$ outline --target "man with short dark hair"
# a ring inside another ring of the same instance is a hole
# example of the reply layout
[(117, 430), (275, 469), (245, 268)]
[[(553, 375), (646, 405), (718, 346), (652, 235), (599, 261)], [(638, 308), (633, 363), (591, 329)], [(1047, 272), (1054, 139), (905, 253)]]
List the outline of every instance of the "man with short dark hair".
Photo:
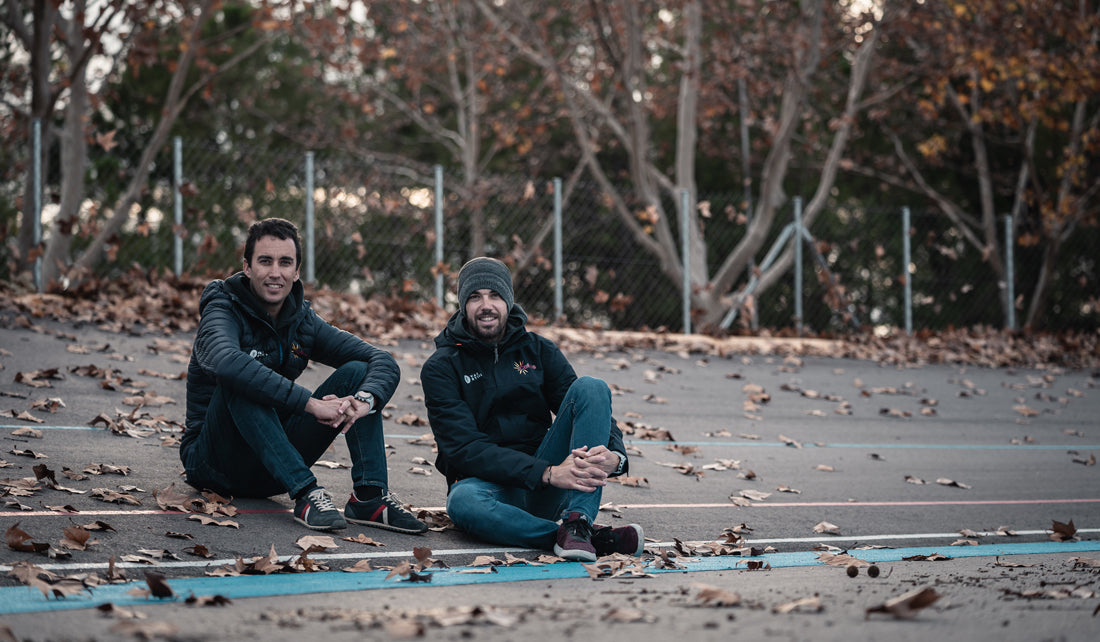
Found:
[[(199, 301), (200, 319), (188, 369), (186, 428), (179, 447), (187, 482), (196, 488), (236, 496), (267, 497), (286, 491), (295, 502), (294, 519), (309, 528), (320, 530), (344, 529), (347, 521), (407, 533), (423, 533), (428, 527), (406, 510), (389, 491), (380, 408), (385, 405), (399, 384), (400, 370), (393, 356), (322, 320), (311, 308), (299, 279), (301, 244), (296, 226), (284, 219), (270, 218), (251, 225), (245, 245), (242, 272), (207, 285)], [(353, 490), (342, 515), (310, 469), (338, 435), (344, 432), (352, 462)], [(311, 359), (336, 369), (313, 393), (295, 382)]]
[(435, 340), (436, 350), (423, 366), (421, 376), (429, 420), (438, 448), (436, 465), (448, 481), (447, 512), (457, 527), (482, 539), (502, 544), (547, 549), (568, 560), (591, 561), (612, 553), (640, 555), (644, 545), (642, 528), (636, 524), (614, 529), (593, 524), (607, 478), (627, 472), (627, 460), (621, 432), (611, 414), (611, 394), (606, 382), (590, 377), (578, 377), (560, 350), (549, 340), (526, 330), (527, 315), (514, 301), (510, 269), (499, 260), (480, 256), (463, 265), (458, 277), (459, 308)]

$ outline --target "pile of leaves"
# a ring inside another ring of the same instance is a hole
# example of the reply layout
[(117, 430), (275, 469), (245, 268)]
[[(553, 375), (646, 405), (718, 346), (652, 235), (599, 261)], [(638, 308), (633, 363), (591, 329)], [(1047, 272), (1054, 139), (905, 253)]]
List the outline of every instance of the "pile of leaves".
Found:
[[(753, 337), (686, 335), (665, 331), (623, 332), (549, 326), (539, 320), (531, 320), (538, 331), (561, 343), (565, 350), (586, 352), (640, 348), (726, 357), (731, 354), (769, 354), (853, 358), (895, 365), (964, 364), (985, 367), (1039, 367), (1100, 368), (1100, 332), (1054, 334), (1008, 331), (987, 326), (939, 331), (922, 330), (911, 336), (897, 331), (883, 338), (870, 331), (839, 337), (795, 337), (763, 330)], [(73, 291), (44, 294), (12, 291), (12, 285), (0, 283), (0, 313), (8, 312), (0, 321), (14, 326), (31, 327), (36, 319), (94, 325), (103, 330), (131, 334), (191, 332), (197, 324), (199, 299), (209, 277), (181, 277), (135, 269), (123, 279), (89, 279)], [(444, 327), (450, 313), (430, 301), (419, 302), (396, 296), (374, 295), (369, 299), (324, 288), (307, 290), (307, 297), (319, 314), (329, 322), (379, 345), (392, 345), (400, 339), (428, 340)]]

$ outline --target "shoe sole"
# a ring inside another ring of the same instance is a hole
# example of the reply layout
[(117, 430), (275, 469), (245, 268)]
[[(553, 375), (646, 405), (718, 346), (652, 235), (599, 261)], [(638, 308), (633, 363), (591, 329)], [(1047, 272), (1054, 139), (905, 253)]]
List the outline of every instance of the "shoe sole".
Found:
[(429, 530), (427, 527), (414, 529), (407, 529), (369, 520), (363, 520), (347, 517), (345, 513), (345, 518), (347, 522), (365, 526), (368, 526), (401, 533), (410, 534), (421, 534)]
[(409, 534), (421, 534), (427, 531), (427, 528), (421, 529), (405, 529), (377, 522), (366, 520), (347, 519), (348, 522), (360, 525), (378, 528), (394, 532)]
[(595, 562), (597, 558), (595, 553), (582, 550), (573, 549), (569, 550), (562, 549), (559, 545), (555, 544), (553, 549), (556, 556), (569, 561), (588, 562)]
[(312, 530), (325, 531), (343, 530), (347, 528), (346, 522), (343, 524), (338, 523), (331, 525), (310, 525), (305, 521), (295, 516), (293, 520)]

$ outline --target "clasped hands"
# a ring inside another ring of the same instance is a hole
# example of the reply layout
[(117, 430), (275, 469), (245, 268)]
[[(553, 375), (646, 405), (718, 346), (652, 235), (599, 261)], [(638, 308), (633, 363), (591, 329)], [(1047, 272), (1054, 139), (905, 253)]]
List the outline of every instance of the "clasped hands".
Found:
[(619, 464), (619, 457), (603, 445), (590, 449), (586, 446), (572, 450), (561, 464), (551, 466), (544, 471), (543, 482), (557, 488), (589, 492), (606, 485), (609, 475), (617, 469)]
[(329, 394), (319, 399), (311, 397), (307, 403), (305, 410), (316, 418), (319, 423), (334, 428), (340, 429), (340, 433), (346, 433), (357, 420), (367, 415), (371, 409), (369, 404), (357, 400), (352, 396), (339, 397)]

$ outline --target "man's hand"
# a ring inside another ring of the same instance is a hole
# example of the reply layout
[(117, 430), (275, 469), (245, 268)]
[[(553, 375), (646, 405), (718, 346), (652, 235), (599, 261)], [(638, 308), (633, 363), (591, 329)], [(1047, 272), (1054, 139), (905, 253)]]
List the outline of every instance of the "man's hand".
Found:
[(312, 398), (307, 402), (306, 411), (315, 417), (319, 423), (338, 429), (345, 434), (358, 419), (367, 415), (370, 409), (368, 404), (357, 401), (351, 396), (339, 397), (329, 394), (320, 399)]
[(606, 485), (609, 473), (614, 471), (618, 465), (618, 458), (604, 446), (598, 446), (590, 450), (586, 447), (574, 449), (561, 464), (549, 467), (547, 482), (557, 488), (590, 492)]

